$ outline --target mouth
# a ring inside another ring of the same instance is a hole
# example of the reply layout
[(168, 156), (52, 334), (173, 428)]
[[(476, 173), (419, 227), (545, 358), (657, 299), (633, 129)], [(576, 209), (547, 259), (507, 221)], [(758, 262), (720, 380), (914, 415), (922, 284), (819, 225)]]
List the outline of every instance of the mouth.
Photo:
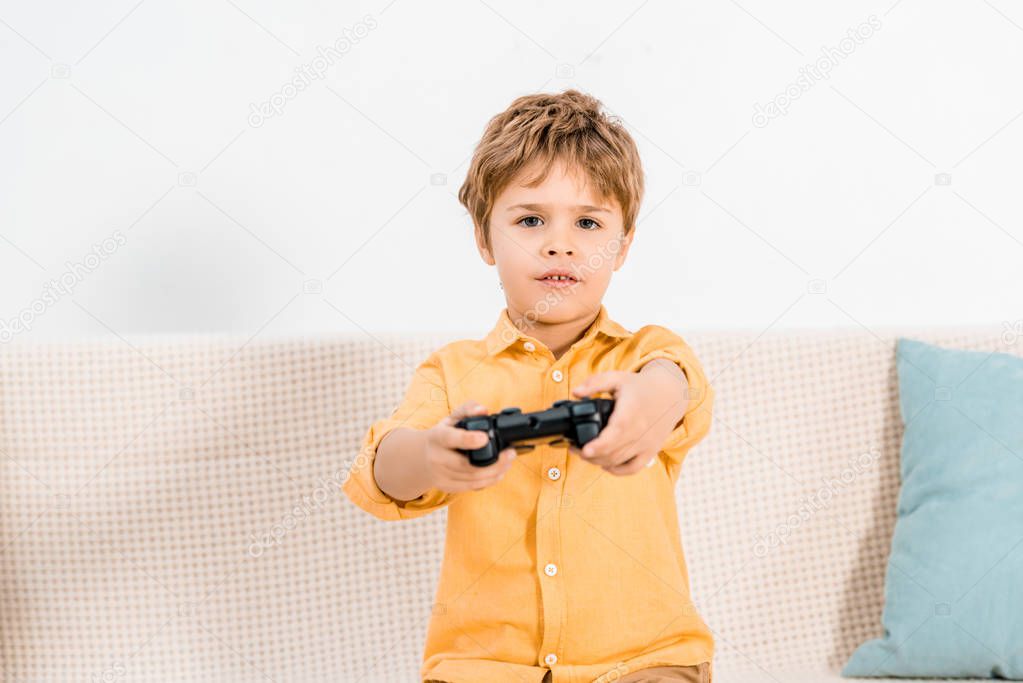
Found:
[(545, 275), (535, 280), (545, 287), (552, 287), (556, 289), (561, 289), (567, 287), (572, 287), (579, 283), (577, 279), (571, 275)]
[(577, 278), (566, 269), (553, 269), (546, 272), (535, 280), (545, 286), (557, 288), (571, 287), (581, 281)]

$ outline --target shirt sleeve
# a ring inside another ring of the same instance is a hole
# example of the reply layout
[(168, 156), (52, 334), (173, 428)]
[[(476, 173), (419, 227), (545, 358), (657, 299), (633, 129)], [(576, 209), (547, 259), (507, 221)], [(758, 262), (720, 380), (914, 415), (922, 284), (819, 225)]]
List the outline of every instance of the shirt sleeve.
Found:
[(450, 413), (442, 365), (436, 351), (418, 366), (407, 387), (404, 398), (389, 417), (379, 419), (371, 425), (364, 437), (358, 454), (341, 488), (354, 504), (378, 518), (388, 522), (419, 517), (449, 504), (458, 493), (453, 494), (431, 488), (415, 499), (403, 502), (390, 497), (379, 488), (374, 477), (374, 466), (377, 449), (385, 436), (396, 428), (429, 429)]
[(687, 378), (690, 402), (685, 413), (676, 425), (660, 451), (672, 463), (680, 465), (688, 451), (709, 433), (712, 421), (712, 408), (715, 394), (705, 375), (702, 365), (689, 345), (677, 334), (666, 328), (655, 325), (649, 325), (640, 329), (636, 334), (639, 341), (639, 356), (628, 370), (639, 371), (649, 362), (655, 359), (664, 358), (676, 363), (683, 371)]

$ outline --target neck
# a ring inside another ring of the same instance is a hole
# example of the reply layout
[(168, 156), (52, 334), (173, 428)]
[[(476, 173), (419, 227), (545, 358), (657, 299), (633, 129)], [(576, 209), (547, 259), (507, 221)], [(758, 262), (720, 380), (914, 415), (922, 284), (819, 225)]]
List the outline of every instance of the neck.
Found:
[(509, 317), (519, 330), (543, 343), (552, 353), (556, 360), (560, 358), (570, 347), (584, 335), (586, 331), (595, 321), (600, 312), (584, 312), (580, 317), (558, 322), (547, 322), (531, 317), (527, 318), (513, 307), (508, 305)]

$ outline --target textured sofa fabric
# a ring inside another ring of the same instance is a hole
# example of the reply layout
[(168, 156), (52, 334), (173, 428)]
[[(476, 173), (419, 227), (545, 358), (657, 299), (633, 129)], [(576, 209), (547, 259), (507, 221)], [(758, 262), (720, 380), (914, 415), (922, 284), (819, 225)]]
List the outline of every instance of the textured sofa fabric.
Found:
[[(445, 512), (395, 523), (374, 520), (345, 499), (337, 488), (369, 423), (393, 410), (416, 364), (443, 342), (479, 334), (386, 335), (303, 339), (180, 337), (0, 347), (0, 664), (6, 680), (257, 681), (417, 681), (421, 649), (443, 547)], [(844, 680), (837, 673), (857, 644), (880, 634), (884, 570), (895, 518), (900, 437), (893, 341), (901, 335), (952, 347), (1023, 354), (1023, 340), (1012, 344), (992, 328), (850, 329), (830, 332), (679, 332), (698, 354), (719, 396), (711, 434), (688, 455), (676, 493), (694, 599), (716, 638), (715, 682)]]

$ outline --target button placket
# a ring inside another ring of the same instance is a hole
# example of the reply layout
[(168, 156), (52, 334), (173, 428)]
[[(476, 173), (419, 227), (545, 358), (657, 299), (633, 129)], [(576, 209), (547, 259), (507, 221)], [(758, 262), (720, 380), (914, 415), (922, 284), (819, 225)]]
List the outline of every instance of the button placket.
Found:
[[(560, 646), (560, 627), (565, 606), (565, 599), (562, 588), (563, 582), (553, 579), (558, 571), (557, 562), (561, 555), (560, 526), (564, 465), (563, 448), (544, 445), (539, 450), (541, 472), (545, 472), (548, 479), (554, 485), (541, 487), (535, 533), (536, 541), (536, 557), (547, 564), (538, 566), (541, 578), (540, 597), (544, 614), (540, 653), (547, 653), (543, 658), (543, 663), (550, 667), (559, 661), (556, 653)], [(550, 363), (561, 367), (545, 369), (542, 383), (543, 405), (550, 407), (556, 401), (568, 398), (569, 390), (566, 371), (561, 369), (563, 357)]]

